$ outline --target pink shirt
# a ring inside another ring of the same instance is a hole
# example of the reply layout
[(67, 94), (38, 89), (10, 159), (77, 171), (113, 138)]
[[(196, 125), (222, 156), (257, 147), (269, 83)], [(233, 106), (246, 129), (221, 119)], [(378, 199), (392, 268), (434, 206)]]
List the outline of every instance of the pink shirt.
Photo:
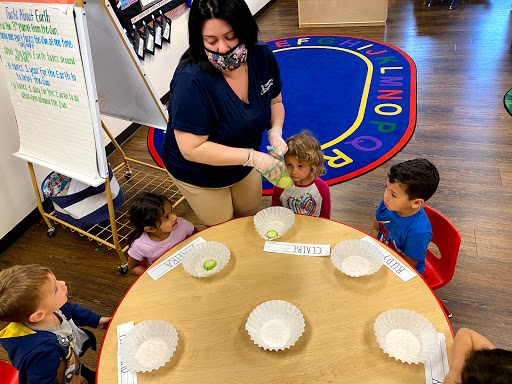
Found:
[(155, 241), (150, 238), (147, 232), (145, 232), (138, 238), (134, 241), (128, 251), (128, 255), (134, 259), (139, 261), (146, 260), (147, 266), (149, 266), (159, 257), (175, 245), (183, 240), (192, 234), (194, 230), (193, 224), (182, 218), (177, 217), (178, 227), (175, 231), (170, 232), (169, 236), (165, 240), (159, 241)]

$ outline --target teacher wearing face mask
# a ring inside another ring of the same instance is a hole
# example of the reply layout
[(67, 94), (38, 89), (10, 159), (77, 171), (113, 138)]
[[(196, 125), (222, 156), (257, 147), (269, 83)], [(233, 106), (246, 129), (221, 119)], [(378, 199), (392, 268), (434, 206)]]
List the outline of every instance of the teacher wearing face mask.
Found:
[[(238, 217), (255, 214), (260, 207), (262, 187), (260, 174), (275, 168), (277, 162), (275, 158), (259, 151), (264, 132), (278, 155), (287, 152), (287, 146), (281, 136), (285, 113), (281, 93), (282, 84), (278, 64), (270, 48), (258, 39), (258, 27), (246, 3), (242, 0), (194, 0), (191, 5), (188, 24), (189, 46), (175, 72), (170, 86), (169, 121), (161, 152), (163, 162), (172, 179), (203, 224), (210, 226)], [(273, 174), (280, 172), (278, 167)]]

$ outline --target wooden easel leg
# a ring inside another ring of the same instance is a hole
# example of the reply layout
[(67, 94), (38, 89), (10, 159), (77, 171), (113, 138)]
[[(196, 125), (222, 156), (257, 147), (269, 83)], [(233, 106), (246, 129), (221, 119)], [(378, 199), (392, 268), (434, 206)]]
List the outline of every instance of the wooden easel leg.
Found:
[(48, 227), (48, 231), (47, 232), (48, 236), (52, 236), (55, 230), (55, 228), (47, 218), (43, 208), (38, 186), (32, 162), (28, 162), (28, 166), (31, 178), (34, 191), (38, 207), (39, 210), (44, 220)]
[(111, 230), (115, 249), (119, 256), (122, 264), (119, 268), (121, 273), (125, 273), (127, 270), (127, 262), (124, 254), (120, 246), (119, 241), (117, 230), (117, 227), (115, 219), (115, 214), (112, 196), (109, 177), (105, 178), (105, 191), (106, 191), (108, 207), (110, 220)]

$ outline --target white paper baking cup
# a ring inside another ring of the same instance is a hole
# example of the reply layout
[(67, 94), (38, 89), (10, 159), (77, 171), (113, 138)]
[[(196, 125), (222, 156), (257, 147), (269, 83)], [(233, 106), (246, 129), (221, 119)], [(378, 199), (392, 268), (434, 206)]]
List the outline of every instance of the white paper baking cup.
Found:
[(374, 323), (374, 329), (377, 340), (381, 349), (390, 356), (405, 363), (412, 364), (423, 363), (434, 354), (438, 341), (437, 333), (435, 327), (423, 316), (411, 310), (399, 309), (394, 309), (384, 312), (378, 316)]
[[(273, 240), (282, 236), (292, 225), (295, 219), (294, 213), (289, 209), (282, 207), (269, 207), (258, 212), (254, 217), (254, 224), (259, 235), (266, 240)], [(269, 239), (267, 236), (267, 232), (272, 230), (276, 231), (278, 235), (275, 239)]]
[(299, 309), (289, 302), (281, 300), (273, 300), (265, 302), (254, 308), (247, 320), (245, 327), (254, 343), (266, 350), (276, 351), (287, 349), (294, 345), (304, 331), (305, 327), (304, 317)]
[[(230, 259), (230, 251), (224, 244), (213, 241), (206, 241), (193, 246), (185, 255), (182, 262), (184, 268), (186, 272), (195, 277), (199, 277), (199, 278), (212, 276), (222, 270), (229, 261)], [(209, 260), (216, 260), (216, 266), (210, 270), (204, 270), (204, 263)]]
[(383, 257), (373, 245), (363, 241), (355, 239), (341, 241), (335, 246), (331, 253), (331, 260), (335, 267), (343, 273), (352, 277), (357, 277), (370, 275), (375, 273), (380, 269), (383, 264)]
[(160, 320), (145, 320), (134, 326), (126, 335), (121, 343), (119, 352), (121, 359), (126, 367), (137, 372), (145, 372), (155, 370), (165, 365), (171, 358), (178, 344), (178, 334), (176, 330), (170, 323)]

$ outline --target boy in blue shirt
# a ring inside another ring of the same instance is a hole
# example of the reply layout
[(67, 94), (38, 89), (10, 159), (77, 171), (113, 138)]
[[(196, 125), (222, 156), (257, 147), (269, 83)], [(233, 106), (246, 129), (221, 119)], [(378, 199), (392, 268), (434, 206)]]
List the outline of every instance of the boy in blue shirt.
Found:
[(413, 159), (392, 166), (388, 174), (387, 187), (384, 193), (384, 197), (376, 211), (376, 220), (369, 234), (392, 247), (422, 275), (425, 268), (425, 258), (428, 245), (432, 238), (432, 230), (428, 217), (421, 206), (436, 192), (439, 181), (439, 174), (435, 166), (426, 159)]
[(82, 365), (80, 358), (88, 347), (96, 349), (94, 333), (76, 327), (83, 326), (106, 328), (111, 317), (102, 317), (75, 304), (67, 303), (67, 288), (64, 281), (58, 281), (48, 268), (35, 264), (8, 268), (0, 272), (0, 320), (12, 322), (0, 332), (0, 343), (7, 351), (12, 364), (19, 372), (19, 384), (62, 384), (66, 383), (91, 384), (95, 382), (95, 373)]

